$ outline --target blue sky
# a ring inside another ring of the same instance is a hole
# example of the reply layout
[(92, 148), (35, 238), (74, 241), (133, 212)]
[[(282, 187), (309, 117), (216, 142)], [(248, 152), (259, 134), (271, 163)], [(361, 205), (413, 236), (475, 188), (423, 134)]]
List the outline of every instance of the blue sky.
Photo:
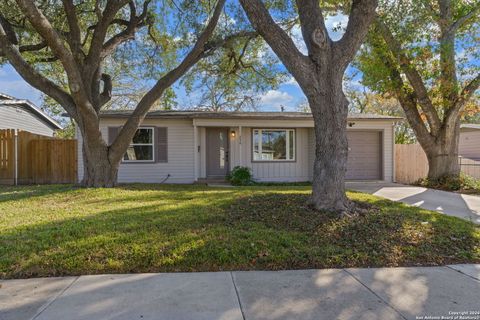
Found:
[[(260, 109), (266, 111), (279, 111), (282, 106), (287, 110), (294, 110), (298, 105), (304, 101), (304, 95), (293, 78), (290, 78), (276, 89), (259, 94), (260, 104)], [(40, 106), (42, 102), (42, 96), (40, 92), (32, 87), (22, 79), (10, 65), (5, 65), (0, 67), (0, 92), (2, 92), (20, 99), (27, 99)], [(331, 36), (333, 40), (341, 39), (342, 31), (333, 31), (333, 28), (340, 24), (345, 27), (349, 17), (342, 15), (338, 15), (327, 18), (326, 23)], [(178, 85), (174, 86), (178, 99), (179, 107), (190, 105), (193, 98), (186, 96), (184, 89)], [(306, 48), (301, 37), (301, 33), (299, 27), (293, 31), (297, 45), (302, 52), (306, 53)]]

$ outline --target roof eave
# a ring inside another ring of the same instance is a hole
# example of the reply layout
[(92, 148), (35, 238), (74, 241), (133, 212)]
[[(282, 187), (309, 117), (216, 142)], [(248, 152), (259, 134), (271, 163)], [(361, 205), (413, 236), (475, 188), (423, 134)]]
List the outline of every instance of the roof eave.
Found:
[(26, 106), (36, 113), (38, 115), (43, 118), (46, 122), (48, 124), (54, 129), (59, 130), (63, 129), (63, 127), (56, 121), (41, 110), (28, 100), (23, 100), (14, 99), (10, 100), (5, 100), (0, 102), (0, 104), (9, 105), (22, 105)]
[[(224, 115), (219, 115), (215, 116), (209, 115), (189, 115), (181, 114), (177, 115), (173, 114), (149, 114), (144, 118), (149, 119), (223, 119), (236, 120), (240, 119), (257, 120), (313, 120), (312, 117), (304, 116), (272, 116), (268, 117), (264, 116), (252, 116), (244, 115), (246, 116)], [(350, 121), (372, 120), (385, 121), (398, 121), (404, 119), (400, 117), (348, 117), (347, 120)], [(130, 117), (130, 114), (126, 114), (104, 113), (105, 114), (100, 114), (100, 118), (126, 118)]]

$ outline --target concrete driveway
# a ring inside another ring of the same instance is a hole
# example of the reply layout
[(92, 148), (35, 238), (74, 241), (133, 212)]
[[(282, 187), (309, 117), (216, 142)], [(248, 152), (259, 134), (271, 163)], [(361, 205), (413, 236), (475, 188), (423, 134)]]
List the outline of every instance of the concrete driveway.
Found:
[[(355, 320), (359, 319), (372, 320), (442, 319), (473, 319), (480, 311), (480, 265), (455, 265), (443, 267), (396, 268), (302, 270), (288, 271), (268, 271), (144, 274), (104, 275), (0, 281), (0, 320), (94, 320), (98, 319), (133, 320), (289, 320)], [(446, 318), (462, 312), (472, 312), (473, 318)]]
[(395, 201), (399, 201), (410, 205), (419, 207), (430, 210), (434, 210), (445, 214), (458, 217), (480, 224), (480, 196), (460, 194), (407, 185), (392, 183), (364, 182), (348, 182), (346, 186), (349, 189), (368, 193)]

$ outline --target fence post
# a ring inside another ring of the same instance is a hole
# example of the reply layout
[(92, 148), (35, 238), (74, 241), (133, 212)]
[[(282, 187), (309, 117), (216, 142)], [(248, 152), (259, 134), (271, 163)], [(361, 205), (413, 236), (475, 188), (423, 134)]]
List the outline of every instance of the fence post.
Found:
[(17, 186), (18, 184), (18, 162), (19, 164), (18, 157), (18, 129), (14, 129), (14, 185)]

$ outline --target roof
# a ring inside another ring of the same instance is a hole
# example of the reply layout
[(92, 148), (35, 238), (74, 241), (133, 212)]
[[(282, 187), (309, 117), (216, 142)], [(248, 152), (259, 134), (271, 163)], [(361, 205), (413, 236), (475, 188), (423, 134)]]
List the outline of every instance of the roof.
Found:
[(18, 99), (2, 93), (0, 93), (0, 107), (4, 105), (12, 106), (16, 106), (24, 108), (32, 112), (36, 115), (42, 120), (49, 126), (54, 129), (62, 129), (62, 126), (47, 114), (40, 109), (28, 100)]
[[(162, 110), (160, 111), (152, 111), (147, 114), (146, 118), (180, 118), (195, 119), (199, 118), (214, 119), (259, 119), (280, 120), (285, 119), (304, 120), (308, 120), (312, 119), (312, 114), (303, 112), (221, 112), (207, 111), (185, 110), (170, 110), (166, 111)], [(396, 120), (403, 119), (400, 117), (388, 116), (374, 114), (352, 113), (348, 115), (348, 119), (353, 120)], [(104, 118), (124, 118), (128, 117), (132, 114), (132, 110), (105, 110), (101, 112), (100, 116)]]
[(461, 129), (475, 129), (480, 130), (480, 124), (461, 124)]

